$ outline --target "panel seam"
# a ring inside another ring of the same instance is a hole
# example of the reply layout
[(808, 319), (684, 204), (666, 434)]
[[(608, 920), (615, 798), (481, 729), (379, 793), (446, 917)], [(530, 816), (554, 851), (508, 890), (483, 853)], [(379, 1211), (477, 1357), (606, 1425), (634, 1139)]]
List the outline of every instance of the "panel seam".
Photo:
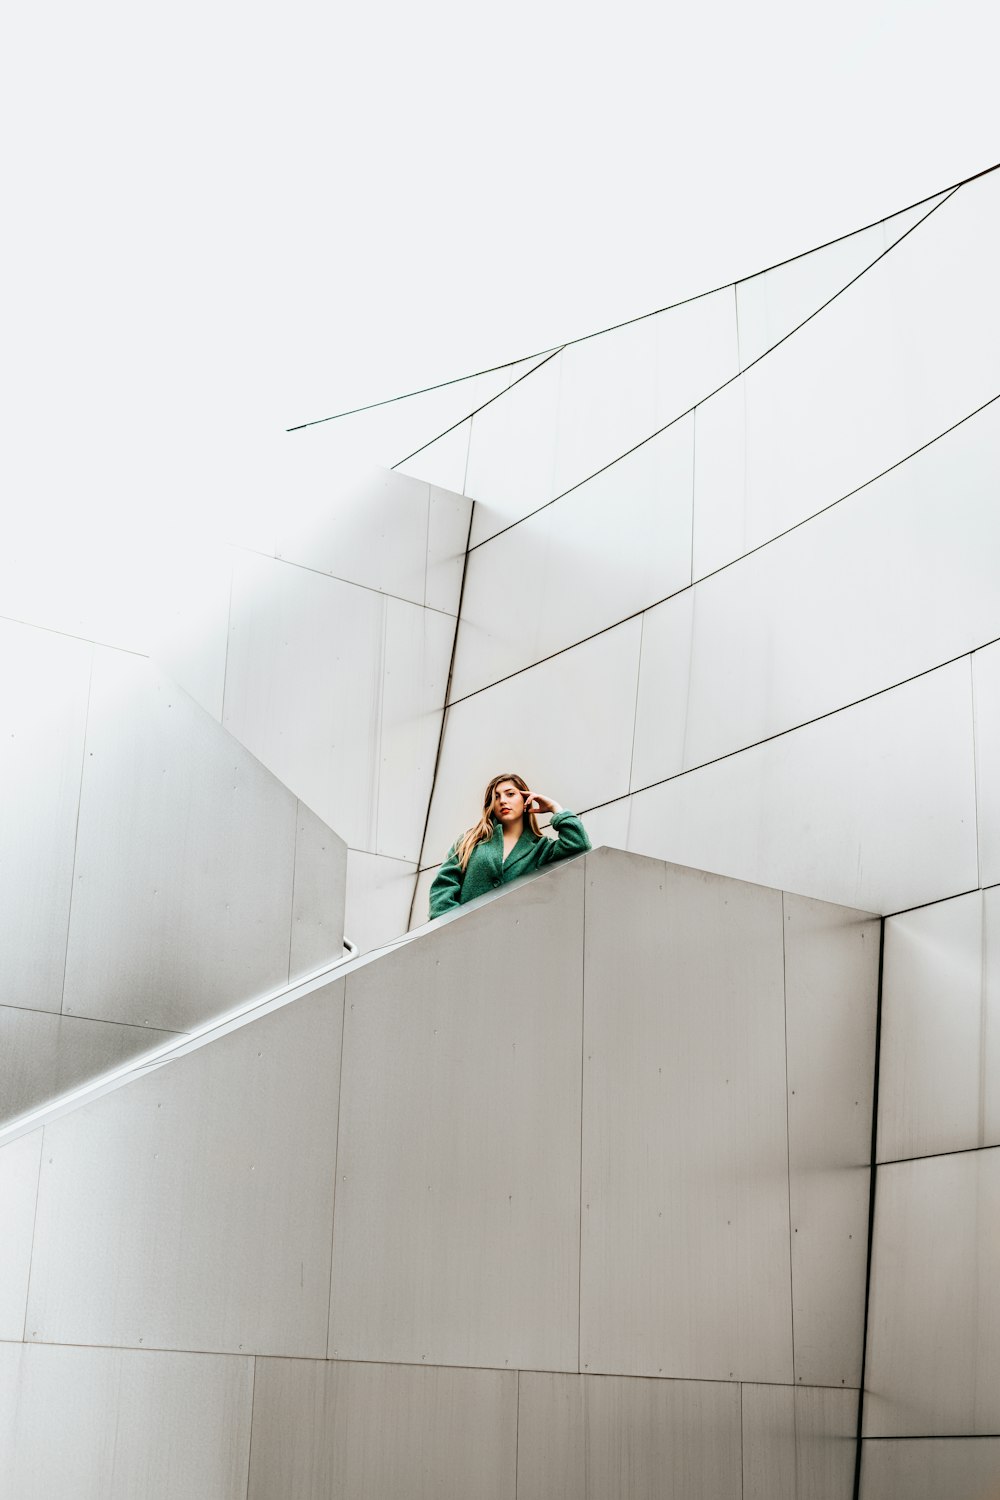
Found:
[(60, 987), (60, 1004), (58, 1014), (65, 1017), (66, 982), (68, 970), (68, 962), (77, 876), (76, 872), (79, 847), (79, 832), (84, 794), (84, 783), (90, 727), (90, 710), (91, 706), (96, 647), (91, 643), (87, 690), (77, 803), (69, 899), (66, 920), (62, 981)]
[(877, 1158), (877, 1144), (885, 943), (885, 917), (880, 920), (880, 929), (872, 1093), (872, 1116), (870, 1154), (870, 1174), (865, 1292), (862, 1332), (862, 1356), (858, 1395), (855, 1464), (852, 1496), (854, 1500), (859, 1500), (862, 1473), (864, 1401), (868, 1346), (878, 1165)]

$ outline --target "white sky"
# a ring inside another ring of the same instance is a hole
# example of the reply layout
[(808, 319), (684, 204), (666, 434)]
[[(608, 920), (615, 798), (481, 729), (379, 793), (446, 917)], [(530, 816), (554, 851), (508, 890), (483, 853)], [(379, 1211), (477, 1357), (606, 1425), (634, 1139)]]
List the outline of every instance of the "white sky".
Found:
[(94, 4), (19, 7), (4, 50), (7, 349), (13, 380), (4, 406), (11, 425), (19, 570), (65, 561), (81, 573), (125, 531), (140, 549), (157, 516), (170, 515), (181, 533), (218, 511), (226, 521), (256, 485), (281, 486), (285, 426), (524, 354), (749, 273), (898, 209), (1000, 160), (997, 67), (1000, 7), (991, 0), (844, 0), (836, 7), (774, 0), (694, 6), (523, 4), (328, 5)]

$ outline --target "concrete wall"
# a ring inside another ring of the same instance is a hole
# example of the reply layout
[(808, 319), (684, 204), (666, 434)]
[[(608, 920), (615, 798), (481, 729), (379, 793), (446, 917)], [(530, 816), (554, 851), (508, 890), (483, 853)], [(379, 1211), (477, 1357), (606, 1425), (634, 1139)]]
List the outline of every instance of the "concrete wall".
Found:
[(208, 1018), (341, 957), (346, 853), (342, 841), (177, 686), (140, 656), (9, 621), (0, 621), (0, 849), (0, 910), (4, 935), (0, 958), (0, 1118), (7, 1118)]
[(599, 851), (497, 894), (237, 1027), (0, 1148), (8, 1218), (0, 1306), (0, 1459), (20, 1498), (134, 1493), (141, 1474), (158, 1497), (203, 1494), (317, 1497), (619, 1496), (847, 1500), (853, 1479), (862, 1329), (879, 922), (863, 914), (611, 851)]

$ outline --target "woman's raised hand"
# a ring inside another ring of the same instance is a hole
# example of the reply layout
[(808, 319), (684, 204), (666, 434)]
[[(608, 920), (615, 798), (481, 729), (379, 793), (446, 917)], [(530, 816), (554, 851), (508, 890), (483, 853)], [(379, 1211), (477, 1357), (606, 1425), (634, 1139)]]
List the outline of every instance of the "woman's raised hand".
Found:
[(556, 814), (563, 810), (559, 803), (548, 797), (535, 793), (526, 793), (525, 798), (525, 807), (536, 812)]

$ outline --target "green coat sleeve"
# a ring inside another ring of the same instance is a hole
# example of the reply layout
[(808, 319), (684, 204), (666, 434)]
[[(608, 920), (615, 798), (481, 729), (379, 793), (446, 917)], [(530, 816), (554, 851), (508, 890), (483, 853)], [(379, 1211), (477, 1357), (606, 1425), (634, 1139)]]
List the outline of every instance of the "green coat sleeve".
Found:
[(455, 855), (455, 846), (453, 845), (433, 880), (430, 891), (429, 902), (429, 918), (432, 920), (461, 904), (461, 895), (464, 873)]
[(590, 850), (592, 846), (581, 820), (571, 812), (564, 810), (552, 816), (551, 826), (556, 832), (557, 836), (556, 840), (546, 839), (539, 848), (539, 864), (542, 865)]

